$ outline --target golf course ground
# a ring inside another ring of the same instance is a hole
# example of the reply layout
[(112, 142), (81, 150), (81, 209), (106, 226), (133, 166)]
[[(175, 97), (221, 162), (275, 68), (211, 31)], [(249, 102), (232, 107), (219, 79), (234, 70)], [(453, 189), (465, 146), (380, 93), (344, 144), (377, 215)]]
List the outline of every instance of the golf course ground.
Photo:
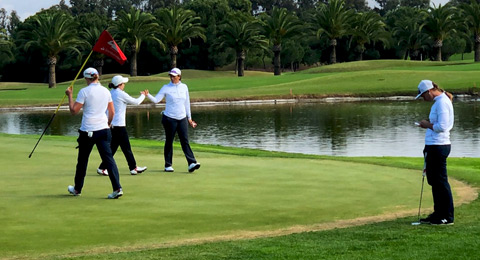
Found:
[[(116, 200), (108, 200), (106, 195), (112, 191), (109, 179), (96, 173), (100, 160), (96, 149), (92, 151), (82, 196), (74, 197), (67, 192), (67, 186), (73, 184), (77, 152), (76, 136), (44, 136), (31, 158), (27, 158), (41, 134), (23, 135), (0, 134), (0, 259), (255, 259), (477, 259), (480, 246), (480, 204), (478, 198), (480, 183), (480, 158), (448, 158), (448, 172), (453, 189), (455, 207), (455, 226), (410, 225), (417, 219), (422, 179), (423, 158), (397, 157), (344, 157), (308, 155), (206, 145), (192, 144), (193, 150), (202, 167), (192, 174), (188, 173), (185, 159), (178, 144), (174, 148), (174, 173), (163, 172), (163, 142), (151, 140), (131, 139), (132, 147), (139, 165), (149, 166), (146, 172), (136, 176), (130, 175), (122, 153), (115, 155), (125, 195)], [(189, 87), (192, 102), (287, 98), (298, 100), (307, 98), (415, 96), (418, 81), (429, 78), (454, 95), (478, 95), (480, 78), (480, 64), (462, 61), (448, 62), (424, 62), (381, 60), (345, 63), (319, 67), (275, 77), (267, 72), (246, 71), (245, 77), (239, 78), (232, 72), (183, 70), (183, 80)], [(48, 89), (47, 84), (0, 82), (0, 106), (1, 110), (56, 107), (62, 99), (65, 90), (72, 82), (59, 83), (56, 88)], [(133, 97), (146, 88), (154, 95), (168, 80), (166, 72), (152, 76), (131, 78), (126, 89)], [(432, 211), (431, 187), (425, 182), (421, 212), (423, 217)], [(80, 79), (75, 83), (74, 96), (85, 83)], [(102, 75), (102, 84), (106, 86), (113, 75)]]
[[(315, 240), (312, 236), (341, 232), (334, 240), (344, 236), (344, 246), (351, 246), (348, 237), (363, 229), (371, 231), (387, 224), (391, 232), (402, 232), (403, 240), (416, 240), (415, 236), (431, 236), (435, 239), (456, 230), (480, 229), (478, 224), (471, 226), (462, 216), (478, 209), (476, 188), (479, 178), (458, 178), (461, 182), (452, 180), (456, 205), (460, 207), (456, 225), (451, 227), (411, 226), (410, 222), (416, 221), (420, 193), (422, 160), (418, 158), (347, 158), (292, 154), (246, 149), (225, 148), (217, 146), (193, 145), (196, 156), (202, 164), (201, 168), (192, 174), (188, 173), (187, 166), (180, 147), (175, 146), (174, 165), (175, 173), (163, 173), (163, 147), (161, 142), (148, 140), (131, 140), (139, 164), (150, 166), (146, 172), (136, 176), (130, 175), (122, 153), (116, 155), (125, 195), (117, 200), (105, 199), (111, 188), (109, 178), (96, 174), (96, 168), (100, 162), (97, 150), (92, 152), (84, 189), (81, 196), (75, 197), (67, 193), (67, 185), (73, 184), (77, 150), (75, 137), (45, 136), (32, 157), (27, 157), (39, 136), (0, 134), (0, 161), (3, 168), (0, 174), (0, 204), (2, 229), (0, 233), (0, 258), (39, 259), (77, 258), (82, 259), (225, 259), (278, 259), (273, 256), (265, 257), (263, 252), (270, 246), (258, 246), (256, 256), (231, 250), (246, 243), (255, 248), (256, 241), (290, 240), (298, 246), (296, 254), (286, 249), (271, 252), (281, 256), (286, 253), (302, 257), (305, 244), (297, 241), (298, 237)], [(453, 177), (469, 176), (477, 159), (461, 159), (451, 158), (449, 162)], [(428, 214), (432, 209), (431, 191), (426, 184), (423, 196), (423, 213)], [(335, 247), (335, 243), (328, 237), (315, 242)], [(372, 243), (371, 239), (359, 235), (364, 244)], [(208, 255), (203, 255), (204, 247), (212, 248)], [(183, 252), (182, 247), (196, 252)], [(467, 161), (470, 167), (461, 164), (463, 160)], [(172, 251), (181, 255), (171, 257)], [(222, 245), (217, 249), (213, 250), (215, 244)]]

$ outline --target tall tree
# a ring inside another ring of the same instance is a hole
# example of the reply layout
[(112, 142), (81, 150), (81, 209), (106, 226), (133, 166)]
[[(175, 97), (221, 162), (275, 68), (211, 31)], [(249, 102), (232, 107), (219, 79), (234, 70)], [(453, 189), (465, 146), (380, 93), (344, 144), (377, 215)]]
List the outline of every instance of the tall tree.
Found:
[(269, 40), (272, 45), (272, 49), (274, 53), (274, 75), (281, 75), (281, 57), (282, 43), (288, 40), (296, 37), (300, 37), (302, 32), (303, 27), (302, 25), (296, 16), (288, 12), (283, 8), (278, 8), (274, 7), (271, 15), (263, 14), (262, 18), (263, 26), (266, 36)]
[(17, 14), (15, 10), (12, 10), (10, 15), (9, 22), (7, 26), (7, 30), (10, 35), (12, 35), (17, 28), (20, 23), (21, 23), (20, 18)]
[(476, 62), (480, 62), (480, 5), (477, 1), (473, 0), (468, 4), (461, 4), (460, 7), (462, 12), (461, 19), (465, 21), (469, 30), (473, 35), (474, 42), (475, 46), (474, 51), (475, 55), (474, 60)]
[(374, 43), (377, 41), (381, 41), (383, 43), (387, 46), (389, 45), (390, 36), (385, 29), (386, 26), (381, 16), (375, 12), (371, 11), (372, 12), (361, 13), (357, 13), (354, 17), (353, 25), (352, 30), (352, 35), (350, 43), (354, 42), (356, 43), (355, 52), (358, 54), (356, 60), (363, 60), (363, 54), (365, 50), (365, 44)]
[(408, 7), (402, 7), (389, 14), (391, 16), (395, 16), (393, 24), (391, 27), (393, 37), (398, 46), (405, 52), (404, 58), (406, 60), (409, 56), (411, 60), (419, 60), (420, 58), (421, 50), (426, 48), (427, 46), (428, 35), (424, 34), (423, 28), (426, 14), (419, 9)]
[(169, 51), (171, 58), (171, 68), (177, 67), (177, 63), (176, 58), (179, 51), (178, 47), (183, 41), (187, 41), (191, 42), (192, 38), (200, 38), (204, 41), (206, 40), (205, 29), (201, 26), (199, 17), (193, 11), (180, 8), (176, 6), (170, 9), (162, 9), (158, 11), (157, 16), (161, 26), (160, 34), (166, 45), (168, 45)]
[(319, 38), (323, 35), (327, 36), (330, 42), (331, 49), (330, 60), (330, 64), (336, 63), (336, 52), (337, 40), (349, 34), (352, 20), (354, 16), (353, 10), (346, 8), (344, 0), (332, 0), (327, 4), (321, 5), (313, 19), (313, 25), (316, 30), (317, 37)]
[(77, 26), (72, 17), (71, 16), (60, 11), (45, 11), (30, 17), (25, 23), (26, 29), (21, 31), (19, 37), (25, 50), (34, 49), (43, 53), (47, 58), (47, 63), (49, 67), (49, 88), (52, 88), (56, 86), (56, 76), (55, 71), (58, 60), (58, 57), (61, 52), (69, 51), (81, 54), (77, 47), (82, 43), (77, 34)]
[(443, 45), (443, 41), (454, 33), (456, 32), (455, 10), (449, 3), (443, 6), (440, 3), (438, 7), (434, 6), (428, 9), (424, 28), (426, 33), (428, 34), (433, 42), (433, 46), (436, 51), (436, 61), (442, 61), (441, 50)]
[(114, 23), (111, 30), (112, 32), (120, 41), (120, 46), (128, 46), (131, 54), (130, 65), (130, 76), (137, 76), (137, 56), (143, 41), (151, 41), (159, 44), (161, 48), (164, 48), (164, 44), (156, 35), (160, 28), (153, 15), (141, 11), (141, 10), (131, 7), (130, 12), (120, 11), (117, 18)]
[(227, 21), (222, 28), (218, 39), (220, 48), (230, 48), (234, 50), (236, 54), (238, 77), (244, 76), (244, 61), (249, 50), (255, 48), (260, 48), (267, 49), (268, 42), (264, 36), (260, 34), (260, 30), (259, 25), (252, 21), (246, 21), (240, 22), (234, 19)]

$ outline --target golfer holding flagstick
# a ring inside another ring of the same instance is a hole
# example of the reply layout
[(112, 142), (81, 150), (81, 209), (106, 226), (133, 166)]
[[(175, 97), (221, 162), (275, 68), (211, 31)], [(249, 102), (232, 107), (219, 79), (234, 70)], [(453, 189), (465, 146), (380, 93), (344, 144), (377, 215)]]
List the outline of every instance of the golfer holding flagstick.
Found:
[[(73, 91), (72, 87), (67, 88), (65, 93), (68, 97), (69, 109), (72, 115), (76, 115), (83, 107), (83, 114), (78, 140), (78, 154), (75, 177), (75, 186), (68, 186), (68, 192), (76, 197), (81, 194), (88, 164), (89, 157), (94, 145), (96, 145), (102, 160), (109, 173), (109, 177), (114, 191), (106, 197), (112, 199), (116, 199), (124, 194), (119, 179), (118, 169), (111, 150), (110, 144), (112, 136), (109, 127), (114, 116), (115, 112), (114, 106), (110, 92), (99, 83), (99, 75), (97, 70), (93, 68), (87, 68), (83, 74), (88, 86), (80, 89), (75, 103), (72, 96)], [(108, 109), (108, 118), (106, 113), (105, 113)]]
[(432, 191), (434, 206), (434, 212), (427, 217), (419, 220), (422, 223), (437, 225), (452, 225), (454, 222), (454, 208), (453, 199), (447, 173), (447, 158), (451, 152), (450, 132), (454, 124), (454, 112), (452, 102), (452, 95), (439, 88), (436, 84), (429, 80), (422, 80), (418, 86), (418, 94), (415, 99), (422, 97), (426, 101), (433, 101), (434, 103), (431, 108), (429, 119), (420, 121), (417, 125), (422, 128), (426, 129), (424, 154), (425, 160), (425, 171), (428, 183), (432, 187)]

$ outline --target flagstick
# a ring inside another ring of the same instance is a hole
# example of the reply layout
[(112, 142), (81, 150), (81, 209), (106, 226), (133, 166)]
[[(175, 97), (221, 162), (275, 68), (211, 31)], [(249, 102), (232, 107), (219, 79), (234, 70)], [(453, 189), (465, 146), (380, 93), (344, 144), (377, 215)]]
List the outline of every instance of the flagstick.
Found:
[[(53, 121), (60, 107), (63, 103), (66, 96), (66, 94), (65, 93), (60, 103), (58, 104), (57, 108), (51, 118), (41, 135), (33, 149), (28, 157), (28, 158), (32, 158), (31, 157), (36, 148), (46, 131), (49, 127)], [(70, 88), (71, 87), (73, 91), (73, 86), (78, 77), (89, 59), (93, 52), (93, 50), (92, 50), (83, 64), (78, 72), (76, 76), (69, 87)]]

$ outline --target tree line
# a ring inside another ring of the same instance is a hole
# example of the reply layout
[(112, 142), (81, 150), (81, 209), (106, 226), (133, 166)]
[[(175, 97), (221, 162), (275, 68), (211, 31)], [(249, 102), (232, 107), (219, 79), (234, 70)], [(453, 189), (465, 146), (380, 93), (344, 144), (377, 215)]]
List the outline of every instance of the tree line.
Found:
[(300, 66), (309, 66), (368, 59), (404, 59), (442, 61), (457, 53), (475, 51), (475, 62), (480, 61), (480, 6), (477, 0), (453, 0), (444, 5), (430, 6), (429, 0), (376, 0), (379, 6), (372, 9), (368, 7), (365, 0), (331, 0), (327, 2), (315, 0), (167, 0), (70, 0), (70, 7), (62, 0), (58, 4), (39, 12), (22, 21), (14, 10), (8, 15), (4, 9), (0, 9), (0, 81), (48, 82), (50, 87), (55, 87), (57, 81), (72, 79), (104, 29), (111, 33), (128, 58), (127, 65), (121, 66), (99, 53), (93, 53), (89, 61), (89, 66), (93, 66), (101, 73), (127, 73), (133, 76), (154, 74), (176, 67), (207, 70), (230, 68), (240, 76), (244, 76), (244, 69), (262, 69), (279, 75), (286, 70), (296, 71)]

